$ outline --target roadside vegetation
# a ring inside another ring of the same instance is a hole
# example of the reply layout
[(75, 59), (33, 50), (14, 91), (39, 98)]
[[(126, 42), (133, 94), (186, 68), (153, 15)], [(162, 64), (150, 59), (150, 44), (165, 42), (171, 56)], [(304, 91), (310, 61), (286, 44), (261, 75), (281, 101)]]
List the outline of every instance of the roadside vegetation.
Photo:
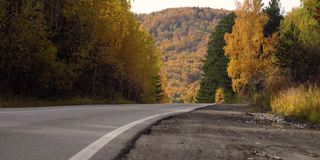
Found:
[(108, 98), (98, 98), (74, 97), (67, 99), (59, 99), (55, 98), (49, 99), (30, 98), (24, 97), (9, 97), (0, 99), (0, 108), (8, 108), (29, 107), (34, 107), (55, 106), (76, 105), (84, 105), (89, 104), (87, 105), (98, 104), (132, 104), (135, 102), (127, 100), (123, 98), (118, 97)]
[(267, 6), (263, 7), (262, 0), (245, 0), (242, 4), (238, 3), (238, 8), (234, 11), (235, 17), (233, 22), (228, 16), (222, 19), (212, 34), (208, 47), (208, 55), (205, 61), (204, 70), (204, 75), (201, 81), (201, 86), (197, 98), (198, 102), (212, 102), (216, 99), (215, 92), (218, 88), (222, 87), (226, 93), (230, 92), (233, 97), (225, 102), (247, 102), (260, 107), (271, 110), (275, 113), (287, 116), (291, 116), (315, 122), (319, 122), (320, 116), (320, 98), (319, 94), (320, 74), (320, 2), (316, 0), (302, 0), (302, 6), (293, 10), (284, 16), (279, 0), (271, 0)]
[[(281, 8), (280, 0), (271, 0), (265, 7), (260, 0), (243, 0), (234, 12), (204, 8), (193, 8), (171, 9), (147, 15), (135, 15), (130, 12), (130, 0), (84, 0), (80, 1), (68, 0), (61, 1), (51, 0), (0, 0), (0, 107), (38, 106), (71, 104), (132, 103), (182, 102), (221, 103), (248, 102), (255, 106), (271, 110), (275, 113), (290, 116), (294, 116), (314, 122), (319, 122), (320, 48), (320, 2), (316, 0), (302, 0), (302, 6), (293, 10), (285, 15)], [(143, 28), (138, 19), (142, 22), (151, 34)], [(201, 67), (204, 73), (200, 83)], [(215, 27), (210, 37), (208, 32)], [(157, 42), (153, 40), (152, 35), (156, 37)], [(203, 60), (207, 48), (207, 57)], [(204, 44), (208, 41), (208, 49)]]
[(225, 97), (224, 89), (223, 88), (219, 88), (216, 90), (215, 97), (215, 103), (220, 104), (224, 103)]
[(0, 88), (1, 106), (23, 106), (30, 101), (35, 104), (39, 102), (44, 105), (52, 105), (51, 101), (60, 101), (56, 104), (69, 104), (69, 100), (65, 101), (60, 99), (70, 99), (70, 104), (93, 103), (110, 103), (114, 101), (114, 97), (140, 103), (153, 103), (160, 102), (166, 94), (162, 91), (164, 86), (160, 72), (162, 64), (161, 53), (156, 47), (153, 39), (150, 34), (143, 29), (134, 14), (130, 12), (130, 2), (125, 0), (83, 0), (79, 1), (69, 0), (60, 1), (52, 0), (0, 0)]
[(298, 87), (293, 87), (286, 90), (280, 92), (279, 95), (272, 99), (272, 111), (278, 114), (284, 115), (286, 116), (297, 117), (301, 119), (306, 119), (314, 123), (320, 123), (320, 88), (318, 87), (307, 87), (302, 86)]
[(201, 86), (197, 97), (197, 101), (201, 103), (214, 102), (215, 98), (215, 93), (218, 88), (223, 89), (225, 92), (226, 97), (225, 98), (225, 102), (228, 103), (233, 100), (233, 91), (231, 85), (231, 80), (228, 76), (226, 71), (229, 60), (224, 54), (224, 50), (223, 48), (226, 44), (223, 36), (227, 33), (231, 33), (234, 24), (235, 18), (235, 14), (231, 13), (223, 18), (218, 24), (210, 37), (210, 40), (208, 44), (208, 51), (206, 59), (205, 59), (203, 68), (204, 74), (201, 81)]

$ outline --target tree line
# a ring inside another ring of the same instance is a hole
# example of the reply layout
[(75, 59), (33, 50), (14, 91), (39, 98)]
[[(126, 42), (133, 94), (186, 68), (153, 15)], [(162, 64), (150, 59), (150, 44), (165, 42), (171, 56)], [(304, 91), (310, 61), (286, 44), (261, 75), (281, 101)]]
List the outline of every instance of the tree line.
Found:
[(208, 46), (208, 55), (205, 61), (204, 70), (204, 75), (201, 81), (201, 87), (197, 98), (198, 102), (214, 102), (216, 90), (221, 88), (225, 90), (225, 101), (249, 101), (252, 103), (270, 107), (270, 102), (280, 91), (296, 85), (306, 84), (319, 86), (320, 81), (320, 3), (316, 0), (302, 0), (302, 4), (300, 8), (294, 9), (284, 16), (281, 7), (280, 0), (271, 0), (265, 8), (261, 0), (246, 0), (241, 4), (239, 3), (235, 12), (222, 19), (212, 34)]
[(0, 0), (0, 97), (15, 96), (46, 98), (90, 97), (99, 98), (121, 97), (137, 102), (153, 103), (159, 101), (163, 95), (160, 70), (161, 66), (161, 53), (155, 46), (153, 38), (143, 29), (130, 10), (130, 2), (125, 0), (9, 0)]
[(176, 8), (166, 9), (162, 11), (148, 14), (139, 14), (138, 16), (141, 22), (155, 38), (160, 49), (164, 52), (163, 59), (164, 63), (163, 68), (163, 74), (166, 80), (167, 86), (165, 90), (169, 97), (171, 102), (182, 103), (189, 103), (195, 101), (195, 97), (200, 86), (199, 80), (200, 81), (202, 72), (203, 60), (206, 54), (207, 44), (208, 38), (213, 28), (216, 26), (220, 19), (230, 13), (230, 11), (219, 9), (192, 7), (184, 7), (180, 8)]

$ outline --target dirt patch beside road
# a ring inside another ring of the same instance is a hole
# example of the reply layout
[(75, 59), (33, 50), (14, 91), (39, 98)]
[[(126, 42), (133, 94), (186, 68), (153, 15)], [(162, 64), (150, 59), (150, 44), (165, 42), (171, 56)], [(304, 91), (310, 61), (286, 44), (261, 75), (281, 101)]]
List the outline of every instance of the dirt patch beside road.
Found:
[(134, 147), (125, 155), (118, 159), (125, 160), (212, 160), (216, 159), (223, 160), (234, 160), (232, 159), (251, 160), (283, 159), (290, 160), (320, 160), (320, 129), (299, 129), (294, 126), (283, 124), (277, 119), (264, 118), (262, 114), (251, 114), (246, 106), (232, 105), (217, 105), (192, 112), (179, 115), (160, 122), (143, 135), (135, 142)]

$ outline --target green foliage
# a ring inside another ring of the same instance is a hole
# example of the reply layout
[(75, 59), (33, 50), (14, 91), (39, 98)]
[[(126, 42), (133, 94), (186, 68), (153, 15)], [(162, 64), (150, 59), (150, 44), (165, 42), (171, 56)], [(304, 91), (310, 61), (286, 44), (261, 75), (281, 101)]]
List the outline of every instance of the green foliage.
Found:
[(315, 81), (317, 78), (317, 76), (320, 72), (319, 68), (320, 66), (320, 49), (319, 45), (320, 43), (319, 39), (320, 35), (320, 25), (315, 23), (315, 20), (309, 18), (303, 8), (294, 10), (286, 16), (281, 26), (280, 36), (279, 43), (278, 51), (276, 55), (278, 64), (292, 79), (295, 82)]
[(235, 15), (232, 13), (225, 17), (219, 22), (214, 31), (211, 35), (210, 40), (208, 44), (208, 53), (206, 59), (205, 59), (203, 68), (204, 74), (201, 80), (201, 86), (197, 98), (197, 102), (204, 103), (214, 102), (215, 98), (215, 92), (218, 87), (223, 87), (228, 94), (232, 94), (231, 81), (227, 73), (227, 66), (229, 59), (224, 55), (224, 51), (223, 47), (225, 46), (225, 42), (224, 37), (225, 33), (230, 33), (234, 24)]
[(274, 33), (279, 30), (280, 24), (283, 18), (281, 10), (280, 0), (271, 0), (269, 3), (269, 5), (263, 9), (263, 12), (267, 14), (269, 18), (269, 20), (267, 24), (265, 25), (264, 29), (264, 33), (266, 37), (270, 36)]
[(318, 0), (302, 0), (305, 10), (309, 17), (310, 18), (311, 18), (318, 21), (319, 25), (320, 23), (320, 1)]
[(117, 95), (136, 102), (149, 103), (156, 103), (157, 93), (156, 78), (159, 74), (161, 63), (161, 53), (156, 48), (151, 36), (141, 28), (135, 17), (130, 11), (130, 5), (127, 1), (111, 0), (85, 0), (81, 1), (71, 0), (58, 1), (52, 0), (21, 0), (15, 1), (1, 0), (0, 7), (0, 32), (1, 41), (0, 46), (0, 95), (24, 96), (40, 98), (46, 98), (51, 97), (60, 98), (80, 96), (80, 97), (109, 98)]
[[(320, 123), (320, 114), (319, 109), (320, 103), (319, 99), (320, 95), (320, 90), (318, 86), (320, 83), (320, 34), (319, 11), (320, 3), (316, 0), (303, 0), (302, 8), (295, 9), (285, 17), (281, 25), (278, 51), (276, 55), (276, 61), (281, 70), (282, 76), (287, 77), (295, 84), (301, 84), (310, 83), (315, 84), (315, 87), (288, 87), (289, 89), (281, 91), (280, 93), (274, 93), (271, 105), (273, 112), (283, 115), (292, 116), (308, 120), (315, 123)], [(288, 81), (282, 83), (283, 85), (288, 84)]]
[(320, 123), (320, 88), (318, 87), (305, 87), (302, 86), (298, 87), (290, 88), (287, 90), (285, 90), (279, 93), (279, 95), (273, 98), (271, 106), (272, 106), (272, 111), (278, 114), (297, 117), (303, 119), (309, 120), (310, 122), (319, 123)]
[(172, 102), (195, 102), (195, 97), (200, 86), (200, 82), (202, 71), (203, 60), (206, 54), (206, 47), (210, 33), (222, 17), (229, 13), (229, 11), (206, 8), (175, 8), (149, 14), (142, 14), (138, 16), (143, 25), (145, 26), (156, 39), (159, 47), (164, 54), (163, 74), (168, 82), (165, 89), (169, 96)]
[(26, 1), (21, 7), (20, 13), (15, 15), (9, 12), (6, 13), (12, 15), (3, 28), (2, 33), (3, 42), (0, 47), (1, 52), (0, 56), (1, 62), (0, 61), (1, 88), (4, 94), (21, 94), (29, 95), (33, 94), (32, 91), (39, 96), (47, 93), (46, 75), (52, 70), (58, 70), (60, 66), (58, 62), (56, 62), (56, 54), (57, 50), (48, 38), (47, 30), (44, 17), (41, 11), (42, 6), (40, 2), (32, 1)]

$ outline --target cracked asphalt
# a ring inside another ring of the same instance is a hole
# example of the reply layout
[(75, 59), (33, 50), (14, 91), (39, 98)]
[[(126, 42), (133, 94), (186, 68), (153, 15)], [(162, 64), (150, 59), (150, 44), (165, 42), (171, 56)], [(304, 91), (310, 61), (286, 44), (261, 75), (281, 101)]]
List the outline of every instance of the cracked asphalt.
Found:
[(246, 113), (252, 111), (243, 105), (216, 105), (188, 113), (186, 113), (169, 118), (158, 123), (145, 132), (133, 145), (132, 149), (120, 157), (121, 160), (140, 160), (144, 159), (161, 160), (212, 160), (216, 159), (223, 160), (231, 160), (235, 159), (244, 160), (267, 160), (271, 159), (286, 160), (320, 160), (320, 129), (303, 129), (292, 126), (285, 126), (269, 120), (256, 120), (251, 114)]

